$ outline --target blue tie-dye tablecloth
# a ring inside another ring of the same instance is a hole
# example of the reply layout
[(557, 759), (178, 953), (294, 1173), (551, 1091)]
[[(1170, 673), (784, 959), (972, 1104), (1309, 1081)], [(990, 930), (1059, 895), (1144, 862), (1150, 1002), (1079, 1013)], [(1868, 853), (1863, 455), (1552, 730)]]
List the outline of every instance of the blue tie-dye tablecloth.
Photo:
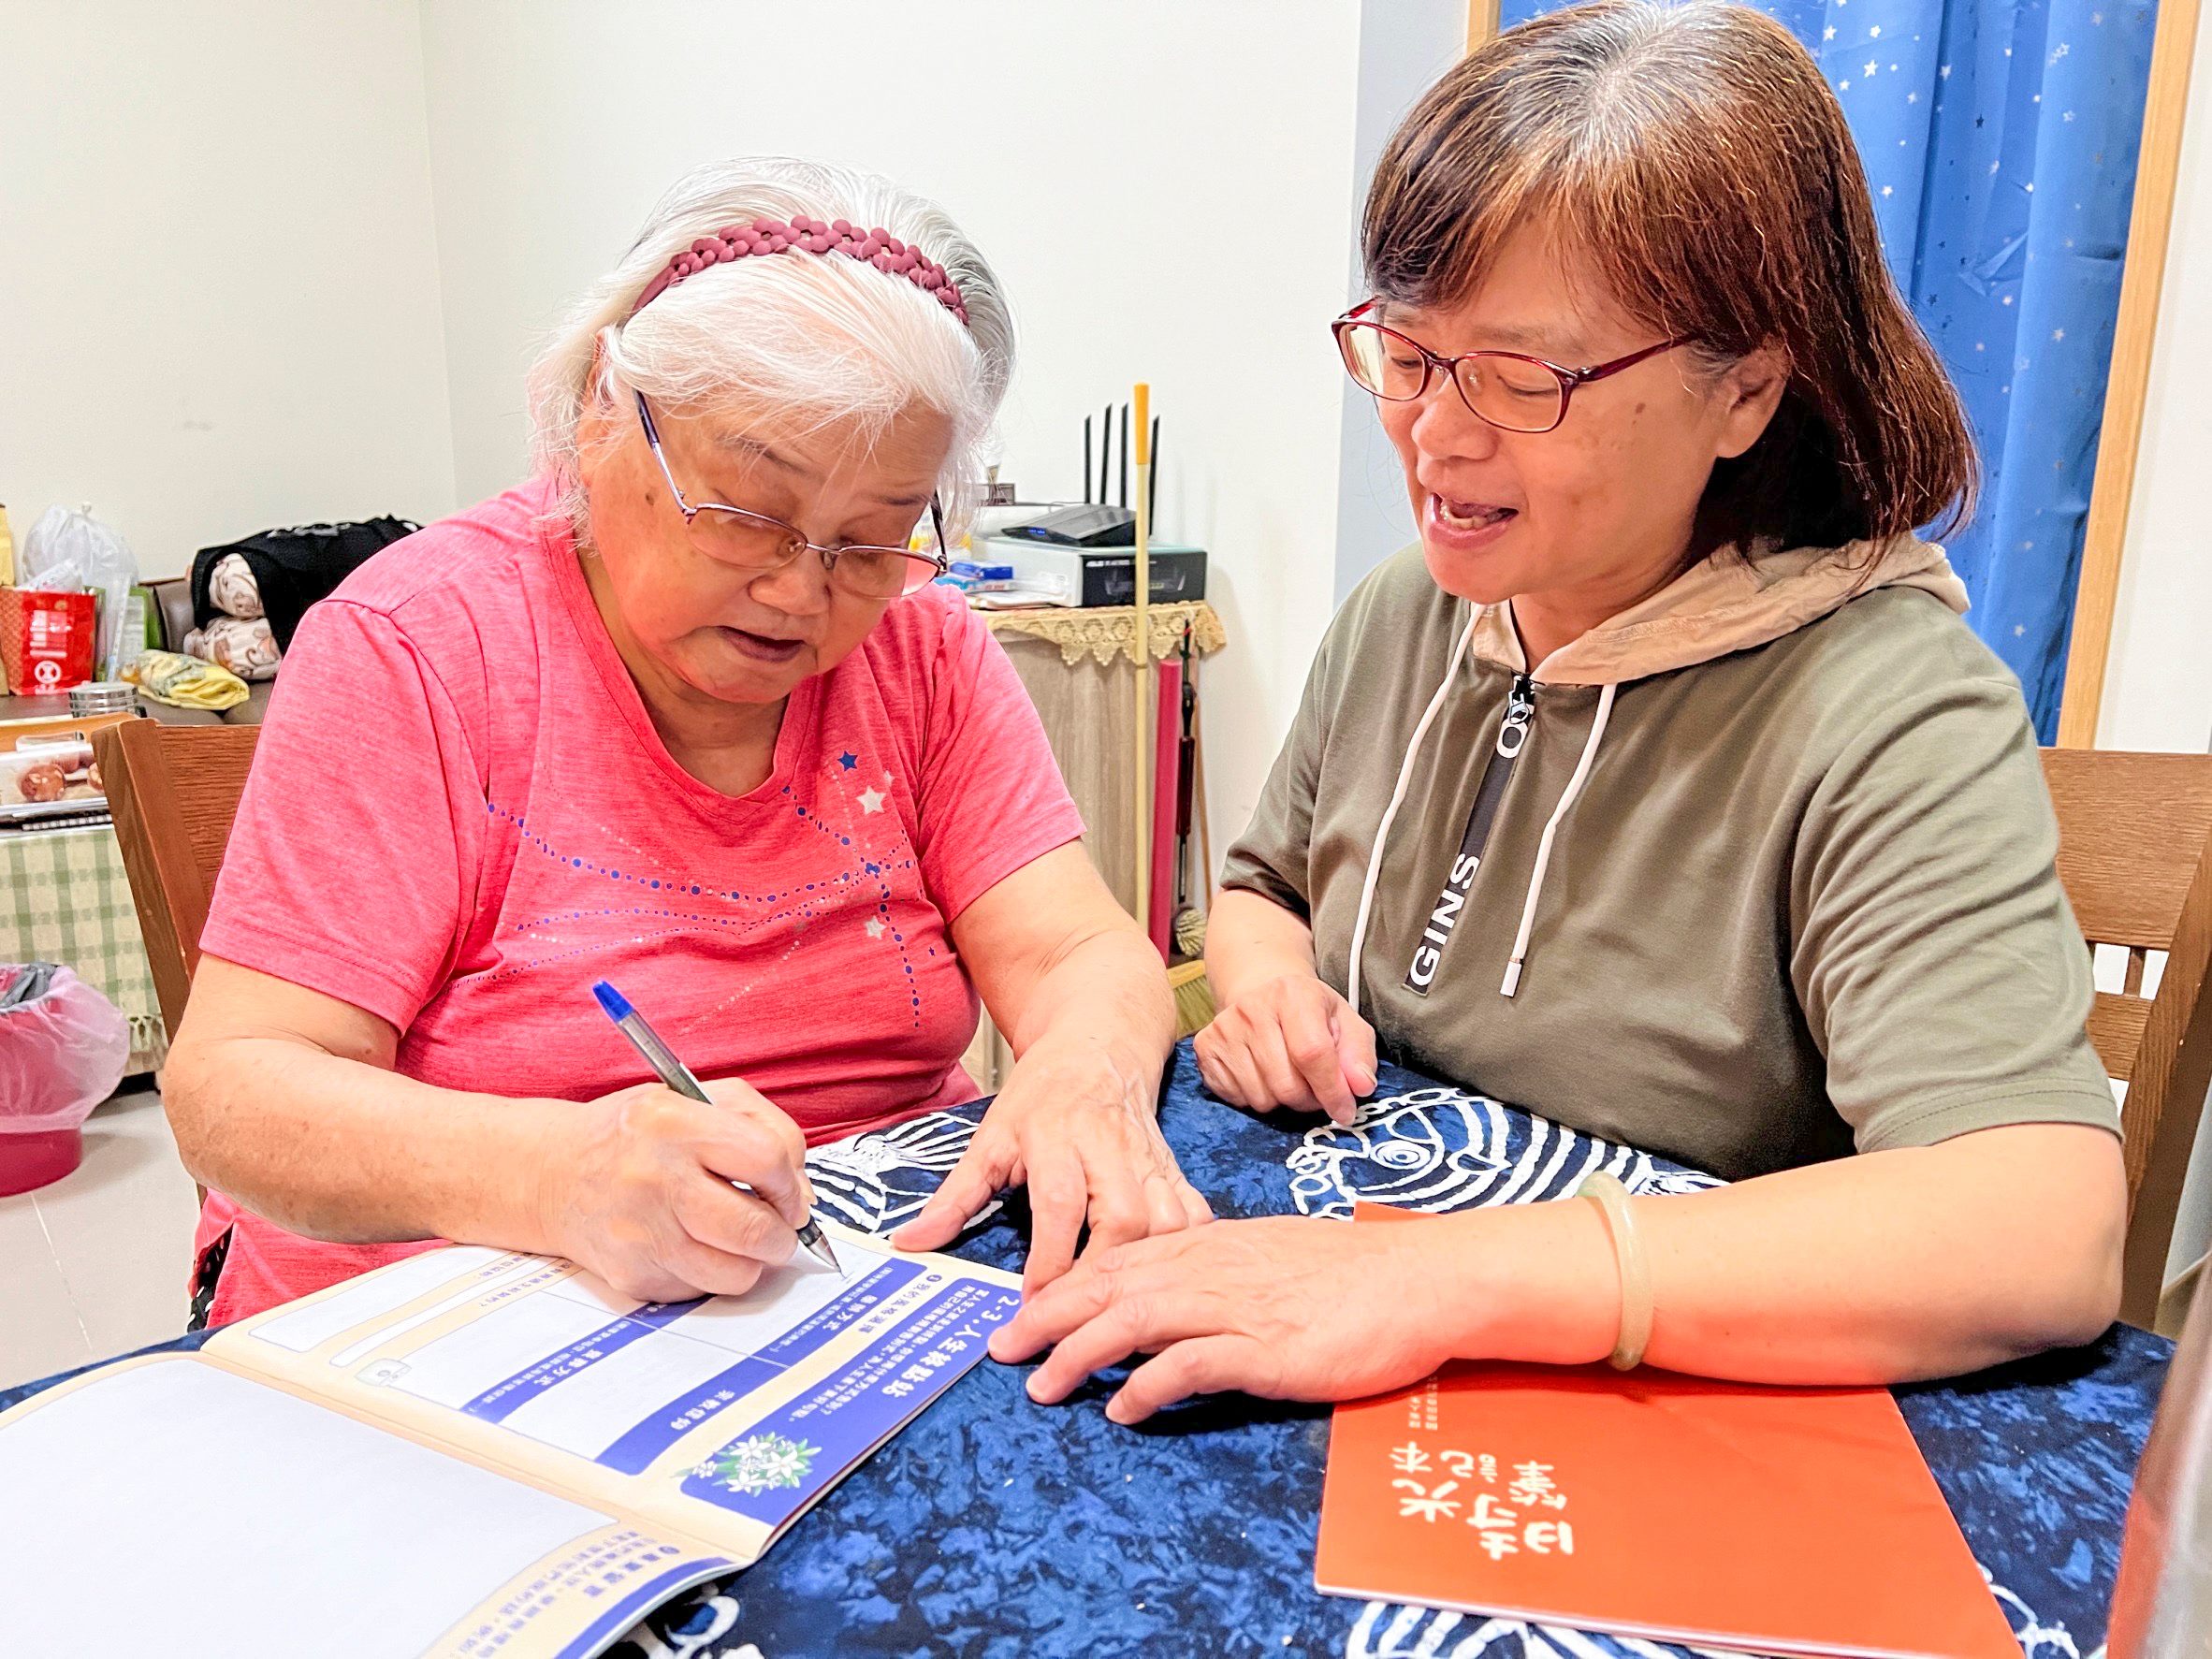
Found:
[[(1135, 1431), (1111, 1426), (1100, 1412), (1104, 1380), (1058, 1409), (1033, 1406), (1022, 1392), (1024, 1371), (986, 1363), (821, 1502), (749, 1572), (668, 1608), (615, 1651), (624, 1659), (825, 1655), (1239, 1655), (1343, 1654), (1351, 1659), (1649, 1659), (1693, 1650), (1315, 1594), (1312, 1574), (1328, 1409), (1219, 1398), (1171, 1411)], [(2147, 1432), (2171, 1345), (2123, 1326), (2093, 1346), (1940, 1385), (1898, 1390), (1904, 1415), (2030, 1659), (2089, 1659), (2101, 1652), (2131, 1477)], [(1189, 1176), (1223, 1215), (1346, 1215), (1357, 1196), (1430, 1211), (1558, 1197), (1602, 1166), (1639, 1191), (1686, 1191), (1710, 1179), (1390, 1066), (1356, 1126), (1342, 1130), (1312, 1118), (1259, 1119), (1206, 1097), (1186, 1047), (1176, 1057), (1162, 1109), (1162, 1126)], [(837, 1218), (873, 1231), (905, 1220), (957, 1157), (981, 1104), (816, 1152), (811, 1161), (822, 1202)], [(1018, 1268), (1027, 1214), (1018, 1195), (954, 1248), (957, 1255)], [(0, 1392), (0, 1408), (44, 1386)]]

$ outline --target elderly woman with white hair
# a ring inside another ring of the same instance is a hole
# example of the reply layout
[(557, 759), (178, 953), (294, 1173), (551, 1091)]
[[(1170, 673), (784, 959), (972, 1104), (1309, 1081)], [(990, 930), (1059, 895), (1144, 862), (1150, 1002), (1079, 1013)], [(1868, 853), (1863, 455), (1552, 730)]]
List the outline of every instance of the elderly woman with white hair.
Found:
[[(565, 1255), (641, 1299), (740, 1292), (792, 1252), (809, 1203), (804, 1146), (959, 1102), (975, 1092), (960, 1065), (982, 996), (1019, 1059), (962, 1165), (898, 1242), (934, 1248), (1006, 1185), (1032, 1189), (1032, 1285), (1068, 1269), (1083, 1228), (1110, 1244), (1207, 1219), (1157, 1129), (1155, 1091), (1173, 1031), (1162, 965), (1087, 863), (1077, 816), (1011, 664), (953, 589), (930, 585), (974, 496), (975, 452), (1008, 384), (1011, 324), (991, 268), (943, 211), (875, 176), (786, 160), (703, 167), (670, 191), (622, 263), (589, 294), (534, 371), (535, 473), (531, 482), (395, 545), (309, 615), (289, 654), (232, 837), (165, 1089), (183, 1161), (211, 1188), (196, 1242), (197, 1306), (220, 1321), (308, 1292), (444, 1239)], [(692, 1103), (657, 1084), (589, 995), (600, 978), (618, 985), (703, 1078), (713, 1102)]]

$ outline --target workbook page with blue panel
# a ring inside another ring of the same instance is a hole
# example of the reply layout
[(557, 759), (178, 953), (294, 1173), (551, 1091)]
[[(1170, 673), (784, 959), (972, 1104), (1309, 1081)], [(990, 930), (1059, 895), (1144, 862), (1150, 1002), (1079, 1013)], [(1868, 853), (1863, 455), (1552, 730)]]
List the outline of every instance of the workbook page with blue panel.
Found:
[[(468, 1245), (435, 1249), (226, 1329), (195, 1355), (161, 1356), (65, 1384), (0, 1417), (0, 1468), (42, 1526), (17, 1545), (52, 1562), (37, 1600), (80, 1606), (94, 1545), (144, 1507), (71, 1472), (104, 1448), (187, 1434), (199, 1446), (255, 1444), (266, 1423), (285, 1426), (269, 1455), (199, 1459), (174, 1502), (197, 1507), (202, 1491), (245, 1513), (280, 1512), (322, 1577), (355, 1571), (364, 1607), (403, 1598), (418, 1616), (357, 1651), (399, 1659), (584, 1659), (668, 1594), (752, 1562), (821, 1495), (981, 1360), (990, 1332), (1019, 1307), (1017, 1278), (943, 1257), (894, 1255), (867, 1237), (830, 1228), (840, 1270), (800, 1257), (741, 1296), (641, 1304), (567, 1261)], [(184, 1639), (176, 1655), (235, 1652), (238, 1620), (264, 1617), (275, 1590), (233, 1577), (201, 1640)], [(134, 1544), (134, 1554), (174, 1552), (188, 1574), (196, 1529), (165, 1522)], [(426, 1481), (424, 1459), (453, 1478)]]

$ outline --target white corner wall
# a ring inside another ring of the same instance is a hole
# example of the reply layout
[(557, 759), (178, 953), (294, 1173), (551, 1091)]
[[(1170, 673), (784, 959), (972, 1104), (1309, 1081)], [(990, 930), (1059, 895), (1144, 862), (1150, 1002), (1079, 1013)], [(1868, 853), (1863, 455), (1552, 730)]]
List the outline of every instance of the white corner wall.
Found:
[(748, 153), (802, 153), (877, 168), (941, 201), (976, 238), (1006, 279), (1021, 329), (1022, 357), (1003, 422), (1003, 473), (1029, 499), (1080, 493), (1082, 416), (1147, 378), (1162, 425), (1159, 533), (1203, 544), (1231, 645), (1204, 673), (1208, 791), (1216, 849), (1241, 831), (1294, 709), (1308, 662), (1332, 608), (1341, 375), (1325, 327), (1341, 307), (1351, 205), (1360, 0), (1276, 0), (1266, 7), (1129, 0), (1100, 7), (972, 0), (956, 16), (902, 0), (853, 0), (833, 8), (743, 0), (669, 0), (647, 8), (569, 0), (421, 0), (458, 491), (472, 500), (508, 486), (524, 467), (523, 375), (535, 342), (565, 302), (619, 253), (663, 186), (698, 161)]
[(2199, 30), (2138, 465), (2122, 561), (2120, 589), (2097, 740), (2101, 748), (2204, 751), (2212, 747), (2212, 469), (2205, 464), (2212, 443), (2212, 20)]
[(363, 0), (342, 7), (252, 0), (187, 7), (154, 0), (0, 0), (0, 49), (8, 100), (0, 148), (0, 309), (9, 346), (0, 376), (0, 486), (19, 544), (48, 505), (86, 503), (126, 536), (146, 576), (182, 574), (196, 547), (284, 522), (388, 513), (429, 518), (455, 505), (417, 8), (413, 0)]
[[(1361, 0), (1353, 195), (1346, 251), (1351, 303), (1365, 298), (1357, 227), (1374, 168), (1393, 132), (1417, 100), (1466, 50), (1469, 17), (1465, 0)], [(1401, 460), (1382, 429), (1374, 400), (1340, 375), (1340, 475), (1333, 595), (1340, 604), (1370, 571), (1419, 537)]]
[[(2212, 21), (2199, 29), (2138, 465), (2122, 561), (2120, 589), (2097, 737), (2099, 748), (2203, 752), (2212, 748), (2212, 471), (2205, 462), (2212, 446)], [(2212, 1247), (2212, 1128), (2202, 1125), (2167, 1262), (2169, 1278)]]

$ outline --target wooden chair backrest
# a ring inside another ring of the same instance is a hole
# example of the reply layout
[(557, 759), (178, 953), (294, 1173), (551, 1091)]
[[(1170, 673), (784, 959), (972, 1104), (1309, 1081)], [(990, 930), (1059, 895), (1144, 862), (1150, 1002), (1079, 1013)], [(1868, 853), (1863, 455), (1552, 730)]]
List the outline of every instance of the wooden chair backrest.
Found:
[(250, 725), (169, 726), (151, 720), (133, 720), (95, 734), (94, 742), (167, 1029), (173, 1040), (182, 1019), (219, 866), (252, 761), (259, 727)]
[[(2156, 1317), (2175, 1219), (2212, 1071), (2212, 756), (2046, 749), (2043, 763), (2059, 822), (2059, 873), (2087, 942), (2118, 947), (2127, 953), (2122, 991), (2097, 993), (2088, 1022), (2089, 1034), (2111, 1076), (2129, 1084), (2121, 1114), (2130, 1203), (2121, 1317), (2147, 1328)], [(2143, 995), (2147, 953), (2167, 953), (2154, 996)]]

